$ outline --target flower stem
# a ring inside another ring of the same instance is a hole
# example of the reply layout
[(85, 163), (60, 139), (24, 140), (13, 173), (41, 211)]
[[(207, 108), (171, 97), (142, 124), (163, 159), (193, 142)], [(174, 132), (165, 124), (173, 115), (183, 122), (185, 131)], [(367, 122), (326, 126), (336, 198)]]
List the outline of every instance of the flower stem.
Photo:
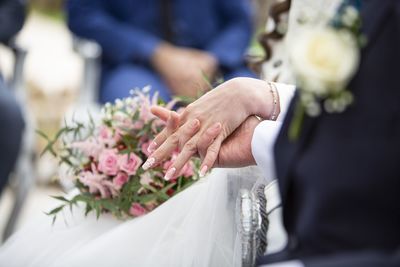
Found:
[(294, 114), (290, 124), (288, 135), (289, 136), (289, 140), (293, 142), (297, 140), (299, 136), (304, 117), (305, 113), (305, 109), (301, 101), (301, 100), (298, 99), (296, 105)]

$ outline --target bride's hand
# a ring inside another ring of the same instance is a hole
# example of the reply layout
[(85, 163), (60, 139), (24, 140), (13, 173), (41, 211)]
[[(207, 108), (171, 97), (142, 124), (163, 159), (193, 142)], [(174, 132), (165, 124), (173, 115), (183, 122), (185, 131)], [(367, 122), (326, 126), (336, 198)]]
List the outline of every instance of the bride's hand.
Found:
[[(250, 78), (236, 78), (222, 84), (193, 103), (189, 105), (179, 117), (179, 123), (180, 127), (175, 129), (169, 128), (164, 129), (155, 139), (151, 147), (152, 150), (156, 149), (150, 156), (148, 160), (144, 165), (145, 169), (156, 165), (161, 161), (170, 156), (175, 149), (180, 148), (181, 152), (173, 165), (167, 172), (166, 178), (171, 178), (183, 167), (183, 163), (188, 161), (193, 154), (198, 153), (198, 147), (208, 147), (207, 154), (210, 154), (207, 158), (208, 165), (202, 165), (202, 172), (213, 166), (216, 159), (222, 143), (240, 125), (251, 115), (256, 115), (267, 120), (273, 111), (273, 97), (270, 92), (268, 83), (264, 81)], [(214, 134), (218, 133), (212, 143), (207, 146), (201, 143), (205, 138), (200, 138), (204, 135), (210, 134), (207, 130)], [(159, 108), (153, 108), (153, 111), (156, 115), (160, 115)], [(197, 125), (197, 119), (200, 125)]]
[[(255, 164), (255, 161), (251, 152), (251, 142), (254, 130), (260, 121), (256, 116), (250, 116), (223, 142), (219, 151), (213, 151), (217, 154), (215, 163), (211, 156), (209, 146), (213, 143), (214, 139), (221, 131), (220, 123), (217, 123), (205, 131), (197, 145), (199, 157), (202, 159), (202, 166), (221, 167), (241, 167)], [(156, 115), (166, 122), (167, 120), (167, 125), (164, 131), (168, 131), (170, 132), (176, 130), (179, 123), (179, 115), (172, 111), (157, 107), (155, 110)], [(198, 131), (198, 127), (196, 127), (190, 132), (186, 132), (186, 134), (190, 135)], [(175, 162), (178, 166), (182, 166), (187, 162), (179, 162), (178, 158)]]

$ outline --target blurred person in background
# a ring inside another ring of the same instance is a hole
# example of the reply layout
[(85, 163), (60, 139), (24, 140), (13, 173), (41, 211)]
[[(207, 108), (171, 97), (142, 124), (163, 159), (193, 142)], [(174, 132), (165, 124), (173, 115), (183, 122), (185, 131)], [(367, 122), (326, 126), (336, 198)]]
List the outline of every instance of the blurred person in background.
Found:
[[(21, 110), (12, 92), (4, 80), (0, 71), (0, 125), (2, 125), (0, 132), (0, 195), (8, 179), (8, 178), (14, 167), (17, 160), (19, 150), (21, 144), (22, 134), (24, 127), (24, 122)], [(2, 44), (9, 45), (16, 33), (22, 28), (25, 17), (25, 7), (23, 1), (19, 0), (0, 0), (0, 41)]]
[(213, 81), (218, 75), (224, 79), (228, 79), (238, 76), (254, 77), (253, 73), (245, 66), (244, 55), (252, 35), (252, 28), (250, 6), (250, 1), (242, 0), (208, 0), (204, 1), (172, 0), (143, 1), (135, 0), (118, 0), (114, 1), (100, 0), (69, 0), (67, 4), (68, 16), (68, 25), (72, 32), (78, 36), (96, 41), (100, 44), (103, 50), (102, 67), (102, 78), (100, 96), (101, 102), (111, 101), (128, 95), (130, 89), (150, 85), (154, 91), (159, 91), (161, 97), (167, 101), (174, 95), (190, 97), (195, 97), (210, 87), (206, 79)]

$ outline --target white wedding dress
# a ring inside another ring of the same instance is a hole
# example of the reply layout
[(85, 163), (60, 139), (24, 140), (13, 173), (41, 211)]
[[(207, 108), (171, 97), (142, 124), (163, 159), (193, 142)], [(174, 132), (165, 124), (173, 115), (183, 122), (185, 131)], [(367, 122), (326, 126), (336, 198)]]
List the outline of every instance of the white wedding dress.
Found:
[[(206, 177), (143, 217), (127, 221), (120, 221), (108, 215), (103, 215), (97, 220), (93, 214), (84, 218), (82, 209), (74, 208), (73, 216), (68, 210), (64, 214), (64, 221), (60, 217), (52, 227), (50, 217), (44, 215), (36, 219), (12, 236), (0, 249), (0, 266), (15, 267), (63, 267), (86, 266), (106, 267), (111, 266), (170, 266), (177, 267), (240, 266), (241, 262), (240, 244), (235, 223), (235, 203), (239, 188), (250, 189), (258, 180), (271, 181), (274, 176), (273, 144), (279, 131), (281, 122), (294, 91), (294, 86), (278, 84), (282, 112), (277, 122), (264, 121), (256, 128), (252, 143), (253, 154), (262, 173), (256, 167), (236, 169), (215, 169)], [(316, 17), (321, 11), (333, 13), (340, 0), (294, 0), (290, 11), (289, 30), (272, 61), (265, 66), (266, 77), (274, 76), (277, 70), (272, 70), (275, 59), (282, 59), (284, 63), (280, 66), (281, 77), (287, 77), (283, 82), (292, 82), (284, 47), (295, 44), (296, 29), (301, 26), (298, 22), (300, 16)], [(271, 222), (268, 236), (270, 253), (281, 249), (285, 246), (284, 232), (281, 223), (281, 213), (279, 209), (269, 218)]]
[(0, 266), (15, 267), (26, 267), (30, 266), (41, 267), (51, 266), (55, 267), (92, 266), (100, 267), (113, 266), (205, 266), (240, 266), (240, 250), (238, 246), (235, 221), (235, 204), (237, 192), (241, 188), (251, 188), (256, 179), (263, 179), (256, 167), (237, 169), (215, 169), (209, 175), (146, 215), (129, 221), (120, 221), (109, 215), (103, 215), (97, 220), (93, 214), (85, 218), (83, 209), (75, 208), (72, 215), (69, 211), (64, 211), (64, 220), (60, 216), (52, 227), (51, 217), (44, 215), (36, 219), (12, 236), (0, 249)]

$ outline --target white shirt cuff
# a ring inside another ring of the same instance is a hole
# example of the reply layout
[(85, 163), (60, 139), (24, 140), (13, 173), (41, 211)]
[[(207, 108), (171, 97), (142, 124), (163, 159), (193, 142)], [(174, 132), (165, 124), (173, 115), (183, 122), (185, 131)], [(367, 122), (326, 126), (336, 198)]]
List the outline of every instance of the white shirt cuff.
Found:
[(276, 178), (275, 174), (274, 163), (274, 154), (273, 152), (275, 141), (281, 128), (282, 122), (265, 120), (258, 125), (255, 129), (252, 140), (252, 153), (255, 160), (257, 164), (263, 172), (264, 176), (267, 181), (270, 181)]
[(275, 83), (279, 96), (280, 101), (280, 105), (281, 111), (278, 117), (277, 121), (266, 120), (260, 123), (256, 128), (253, 135), (252, 142), (252, 153), (255, 160), (258, 166), (262, 169), (265, 179), (268, 181), (272, 180), (276, 178), (275, 170), (274, 153), (274, 145), (281, 128), (283, 119), (286, 115), (289, 105), (294, 95), (295, 91), (295, 86), (279, 83)]

